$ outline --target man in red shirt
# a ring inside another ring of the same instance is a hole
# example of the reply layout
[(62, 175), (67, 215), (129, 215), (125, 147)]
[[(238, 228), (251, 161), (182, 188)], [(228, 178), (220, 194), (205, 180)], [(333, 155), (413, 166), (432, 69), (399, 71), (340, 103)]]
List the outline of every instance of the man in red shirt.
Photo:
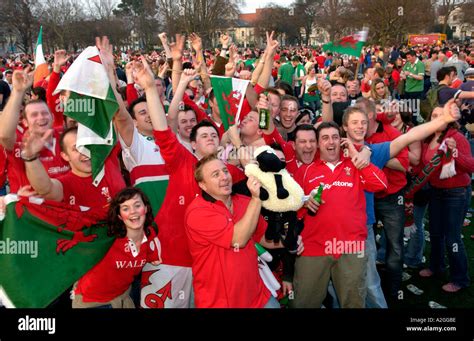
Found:
[[(46, 103), (40, 100), (35, 100), (27, 103), (24, 109), (24, 118), (20, 120), (20, 115), (22, 103), (26, 92), (31, 86), (33, 82), (33, 74), (28, 66), (25, 70), (17, 70), (14, 72), (13, 79), (14, 88), (2, 115), (0, 115), (0, 143), (6, 152), (7, 160), (7, 175), (10, 182), (10, 191), (15, 194), (20, 187), (27, 186), (29, 182), (26, 175), (25, 168), (21, 153), (21, 147), (23, 135), (17, 128), (20, 121), (23, 125), (28, 128), (24, 134), (36, 136), (42, 140), (53, 125), (53, 118)], [(66, 161), (61, 158), (60, 153), (59, 141), (60, 129), (54, 129), (44, 141), (43, 147), (38, 153), (38, 157), (41, 165), (49, 177), (55, 178), (69, 172), (69, 167)]]
[[(158, 292), (170, 292), (162, 298), (164, 307), (185, 308), (192, 306), (192, 260), (186, 238), (183, 213), (192, 201), (200, 191), (193, 174), (195, 165), (199, 159), (207, 155), (215, 153), (219, 144), (218, 129), (208, 121), (202, 121), (191, 129), (190, 140), (194, 153), (189, 152), (183, 145), (179, 143), (176, 136), (169, 127), (165, 113), (158, 94), (152, 73), (145, 59), (141, 58), (143, 62), (134, 64), (137, 83), (145, 90), (150, 116), (154, 130), (155, 141), (160, 150), (170, 176), (166, 196), (155, 220), (160, 230), (160, 239), (163, 251), (163, 263), (153, 270), (153, 274), (149, 276), (150, 280), (142, 289), (142, 299), (148, 295), (154, 295)], [(245, 178), (243, 172), (229, 164), (229, 171), (233, 174), (232, 178), (236, 183)]]
[(295, 178), (307, 194), (321, 185), (324, 185), (320, 204), (311, 197), (305, 205), (311, 212), (317, 212), (314, 216), (306, 215), (302, 238), (305, 244), (305, 249), (301, 257), (296, 260), (294, 281), (295, 297), (291, 304), (297, 308), (320, 308), (326, 295), (330, 278), (332, 280), (342, 308), (364, 308), (367, 288), (366, 283), (367, 257), (365, 253), (365, 241), (367, 237), (366, 222), (367, 218), (364, 191), (374, 192), (386, 189), (386, 178), (383, 172), (372, 164), (360, 169), (356, 168), (355, 163), (351, 159), (357, 157), (357, 152), (353, 145), (346, 142), (349, 150), (349, 158), (343, 157), (340, 150), (341, 142), (338, 124), (332, 122), (323, 122), (317, 129), (317, 138), (320, 158), (305, 168), (300, 168)]
[(279, 308), (279, 304), (271, 295), (269, 291), (265, 286), (259, 274), (257, 256), (254, 240), (261, 239), (264, 225), (260, 217), (261, 201), (259, 197), (260, 189), (260, 184), (253, 176), (246, 181), (251, 194), (251, 199), (240, 195), (231, 195), (232, 189), (232, 178), (225, 164), (214, 155), (209, 155), (200, 160), (196, 166), (195, 177), (202, 192), (191, 204), (186, 211), (185, 220), (187, 238), (193, 261), (193, 283), (195, 295), (195, 305), (199, 308), (257, 308), (270, 307)]

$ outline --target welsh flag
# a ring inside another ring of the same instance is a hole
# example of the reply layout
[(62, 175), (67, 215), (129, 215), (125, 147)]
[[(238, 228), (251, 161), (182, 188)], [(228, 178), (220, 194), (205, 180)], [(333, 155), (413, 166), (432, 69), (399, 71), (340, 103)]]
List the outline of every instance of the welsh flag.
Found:
[(358, 32), (355, 34), (350, 36), (346, 36), (337, 41), (327, 43), (327, 44), (323, 45), (323, 51), (329, 51), (336, 52), (341, 54), (345, 54), (357, 57), (360, 57), (361, 52), (364, 45), (367, 39), (368, 31), (369, 30), (364, 28), (363, 30)]
[(64, 75), (54, 92), (56, 94), (63, 90), (69, 91), (69, 95), (66, 101), (62, 103), (64, 114), (79, 122), (76, 146), (79, 152), (91, 158), (93, 183), (97, 187), (104, 175), (104, 163), (116, 143), (116, 136), (113, 128), (112, 119), (119, 107), (111, 86), (104, 66), (101, 61), (97, 47), (88, 47), (77, 58)]
[(45, 308), (70, 287), (82, 276), (104, 257), (115, 239), (107, 236), (107, 227), (99, 222), (105, 218), (92, 210), (83, 213), (84, 208), (40, 199), (19, 198), (15, 195), (9, 194), (6, 198), (6, 213), (0, 223), (0, 303), (9, 308)]
[(49, 74), (48, 65), (46, 62), (43, 52), (42, 33), (42, 27), (41, 25), (40, 29), (35, 50), (35, 63), (34, 82), (35, 86), (39, 83), (43, 81)]
[(211, 76), (211, 83), (218, 106), (220, 114), (225, 130), (226, 130), (232, 125), (239, 122), (241, 110), (249, 80), (243, 80), (235, 78), (218, 76)]

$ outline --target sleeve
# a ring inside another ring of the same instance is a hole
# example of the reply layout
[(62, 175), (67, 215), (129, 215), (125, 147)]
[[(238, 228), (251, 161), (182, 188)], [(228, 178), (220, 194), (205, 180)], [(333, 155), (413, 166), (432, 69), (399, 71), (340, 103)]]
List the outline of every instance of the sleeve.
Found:
[(259, 95), (265, 90), (263, 87), (262, 87), (257, 83), (254, 87), (255, 92)]
[(234, 222), (218, 212), (211, 207), (197, 207), (191, 209), (186, 215), (185, 222), (189, 238), (194, 242), (203, 244), (210, 243), (218, 246), (227, 249), (232, 247), (232, 241), (234, 230)]
[(199, 122), (203, 120), (208, 119), (208, 115), (201, 109), (199, 107), (195, 102), (191, 100), (187, 94), (184, 94), (183, 98), (183, 102), (188, 106), (192, 108), (196, 115), (196, 119), (198, 123)]
[(363, 188), (369, 192), (376, 192), (388, 189), (387, 188), (387, 180), (384, 172), (371, 163), (370, 165), (366, 167), (359, 171)]
[(226, 164), (227, 167), (232, 177), (232, 183), (235, 184), (243, 180), (246, 180), (246, 178), (245, 174), (242, 170), (235, 166), (231, 164)]
[(148, 251), (146, 257), (148, 262), (158, 261), (157, 260), (161, 261), (161, 244), (153, 228), (150, 227), (151, 232), (149, 236), (147, 237), (148, 241)]
[(143, 145), (141, 142), (139, 132), (135, 126), (133, 132), (132, 144), (129, 146), (126, 145), (122, 138), (120, 134), (118, 134), (119, 140), (122, 150), (122, 154), (123, 160), (125, 167), (129, 170), (141, 163), (141, 158), (139, 157), (143, 155)]
[(460, 134), (456, 134), (456, 135), (452, 137), (456, 140), (456, 147), (458, 151), (458, 155), (455, 159), (455, 165), (458, 170), (468, 173), (474, 172), (474, 158), (472, 157), (470, 145), (465, 137)]
[(287, 163), (291, 161), (295, 156), (295, 151), (292, 144), (285, 141), (276, 127), (275, 127), (272, 133), (270, 134), (265, 134), (263, 135), (265, 143), (268, 145), (275, 143), (279, 144), (282, 148)]
[(185, 148), (178, 140), (176, 136), (168, 126), (168, 129), (164, 131), (155, 131), (153, 132), (156, 144), (160, 147), (160, 151), (162, 156), (165, 161), (166, 166), (170, 173), (176, 171), (180, 164), (184, 161), (186, 153), (190, 153)]
[(381, 113), (377, 113), (376, 118), (376, 120), (382, 123), (383, 124), (391, 124), (395, 119), (395, 117), (394, 117), (391, 119), (390, 120), (387, 116), (387, 113), (383, 113), (383, 112)]
[(420, 62), (418, 62), (417, 65), (417, 71), (418, 75), (424, 75), (425, 73), (425, 67), (424, 63)]
[(262, 238), (264, 235), (267, 227), (267, 223), (261, 215), (260, 214), (257, 224), (256, 229), (252, 237), (252, 239), (255, 241), (253, 242), (259, 243)]
[(53, 127), (63, 127), (64, 123), (63, 111), (55, 110), (60, 108), (58, 107), (59, 101), (59, 94), (53, 95), (53, 93), (60, 81), (60, 74), (53, 71), (50, 76), (46, 92), (46, 98), (48, 107), (53, 115), (54, 119)]
[(390, 142), (382, 142), (384, 143), (370, 144), (369, 143), (369, 147), (372, 149), (371, 162), (372, 163), (380, 169), (382, 169), (388, 161), (390, 158)]
[(128, 105), (130, 106), (133, 101), (137, 99), (138, 99), (138, 93), (134, 86), (134, 83), (130, 84), (127, 84), (126, 91), (126, 96)]

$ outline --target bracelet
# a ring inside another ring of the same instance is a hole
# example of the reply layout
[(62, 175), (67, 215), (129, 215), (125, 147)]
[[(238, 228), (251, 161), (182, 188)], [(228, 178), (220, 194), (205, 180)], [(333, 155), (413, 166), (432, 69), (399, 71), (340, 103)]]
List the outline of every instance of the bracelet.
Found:
[(228, 50), (228, 48), (226, 48), (222, 47), (221, 50)]
[(321, 98), (321, 101), (326, 104), (330, 104), (330, 101), (325, 101), (325, 100)]
[(25, 157), (24, 153), (25, 152), (21, 151), (20, 156), (21, 159), (26, 162), (30, 162), (35, 160), (38, 159), (39, 155), (37, 153), (36, 155), (29, 158)]

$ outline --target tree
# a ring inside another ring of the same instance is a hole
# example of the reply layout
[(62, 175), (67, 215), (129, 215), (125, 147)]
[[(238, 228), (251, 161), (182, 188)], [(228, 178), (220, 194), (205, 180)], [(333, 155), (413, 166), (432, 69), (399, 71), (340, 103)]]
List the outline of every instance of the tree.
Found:
[(331, 41), (333, 41), (337, 38), (350, 32), (353, 27), (354, 18), (349, 15), (351, 8), (351, 0), (323, 0), (317, 15), (317, 24), (328, 31)]
[(36, 7), (36, 1), (30, 0), (2, 0), (0, 3), (0, 16), (1, 22), (5, 24), (8, 30), (11, 30), (12, 34), (18, 37), (17, 45), (20, 50), (26, 53), (32, 52), (33, 46), (33, 37), (39, 30), (38, 22), (33, 14)]
[(473, 25), (474, 27), (474, 1), (472, 0), (470, 0), (462, 5), (461, 8), (462, 12), (462, 21), (466, 24)]
[(152, 49), (156, 39), (155, 37), (159, 30), (159, 24), (156, 19), (157, 13), (157, 6), (155, 0), (122, 0), (118, 5), (116, 9), (113, 10), (113, 13), (124, 20), (124, 22), (128, 23), (128, 28), (136, 33), (138, 37), (140, 46), (141, 48)]
[(117, 5), (119, 0), (86, 0), (86, 3), (90, 17), (96, 18), (100, 20), (104, 20), (108, 21), (113, 19), (113, 12)]
[(216, 28), (226, 28), (231, 20), (236, 18), (239, 12), (239, 5), (244, 2), (240, 0), (180, 0), (176, 1), (168, 0), (157, 0), (159, 15), (164, 19), (168, 33), (172, 34), (180, 32), (190, 33), (194, 32), (199, 34), (205, 43), (209, 44), (211, 35), (215, 32)]
[(442, 0), (441, 4), (439, 8), (438, 12), (440, 16), (443, 16), (443, 20), (442, 33), (446, 33), (446, 32), (448, 25), (448, 21), (449, 17), (453, 11), (465, 4), (467, 2), (464, 0)]
[(396, 44), (404, 40), (407, 33), (416, 33), (426, 31), (426, 28), (432, 27), (434, 23), (434, 12), (432, 11), (431, 0), (419, 0), (415, 1), (405, 0), (386, 0), (382, 2), (374, 0), (353, 0), (352, 7), (354, 12), (353, 19), (360, 27), (365, 26), (369, 26), (369, 37), (372, 42), (384, 45), (392, 44)]
[(303, 29), (305, 37), (304, 42), (307, 46), (309, 43), (309, 39), (313, 31), (314, 24), (319, 13), (319, 9), (322, 6), (323, 0), (296, 0), (292, 7), (294, 8), (295, 16), (295, 24), (296, 24)]

